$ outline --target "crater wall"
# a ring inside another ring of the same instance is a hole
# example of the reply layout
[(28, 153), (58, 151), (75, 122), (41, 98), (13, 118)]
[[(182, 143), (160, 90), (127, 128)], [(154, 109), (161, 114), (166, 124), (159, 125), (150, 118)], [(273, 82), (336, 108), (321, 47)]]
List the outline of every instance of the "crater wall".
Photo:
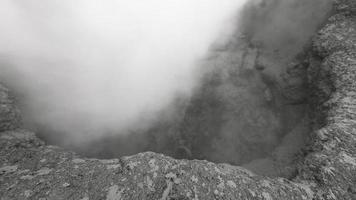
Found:
[(19, 113), (9, 92), (3, 85), (0, 88), (0, 199), (106, 199), (110, 200), (129, 199), (284, 199), (356, 199), (356, 62), (356, 3), (352, 0), (336, 0), (335, 5), (335, 13), (315, 37), (310, 58), (311, 65), (308, 70), (308, 74), (310, 89), (309, 107), (313, 122), (313, 142), (305, 151), (305, 158), (303, 162), (298, 168), (298, 174), (291, 180), (283, 178), (268, 178), (256, 175), (243, 168), (224, 164), (216, 164), (205, 161), (191, 160), (178, 160), (159, 154), (147, 152), (111, 160), (88, 159), (80, 157), (74, 153), (57, 147), (44, 144), (34, 133), (21, 129)]

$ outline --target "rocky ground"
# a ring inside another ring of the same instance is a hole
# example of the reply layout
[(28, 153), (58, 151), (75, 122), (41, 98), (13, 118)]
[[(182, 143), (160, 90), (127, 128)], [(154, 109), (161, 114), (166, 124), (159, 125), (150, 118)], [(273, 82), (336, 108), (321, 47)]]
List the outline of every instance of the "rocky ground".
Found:
[[(83, 158), (73, 153), (54, 146), (49, 146), (36, 137), (34, 133), (21, 129), (20, 115), (8, 90), (1, 85), (0, 90), (0, 200), (13, 199), (106, 199), (110, 200), (129, 199), (289, 199), (356, 199), (356, 12), (356, 3), (352, 0), (336, 0), (335, 5), (335, 13), (314, 39), (313, 46), (309, 62), (308, 75), (310, 90), (309, 106), (313, 131), (311, 136), (314, 140), (305, 151), (304, 159), (297, 167), (297, 172), (291, 179), (279, 178), (269, 178), (257, 175), (243, 168), (224, 164), (215, 164), (210, 162), (194, 160), (178, 160), (159, 154), (148, 152), (117, 159), (104, 160)], [(281, 147), (276, 152), (285, 150)]]

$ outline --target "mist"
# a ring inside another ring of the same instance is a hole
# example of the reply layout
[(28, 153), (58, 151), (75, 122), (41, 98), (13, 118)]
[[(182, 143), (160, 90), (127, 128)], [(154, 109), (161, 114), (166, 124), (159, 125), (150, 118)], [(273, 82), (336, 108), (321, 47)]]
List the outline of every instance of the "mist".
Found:
[(278, 50), (283, 56), (292, 57), (301, 52), (309, 43), (315, 33), (330, 14), (332, 7), (332, 0), (260, 0), (250, 0), (244, 7), (242, 14), (242, 18), (239, 25), (241, 30), (247, 35), (250, 41), (270, 51)]
[(107, 134), (124, 134), (129, 127), (142, 128), (150, 125), (151, 121), (159, 117), (157, 113), (167, 106), (178, 96), (189, 98), (193, 90), (198, 83), (203, 69), (198, 63), (205, 55), (210, 45), (235, 21), (235, 17), (245, 0), (224, 0), (220, 1), (210, 0), (159, 0), (145, 1), (133, 0), (129, 1), (119, 0), (98, 1), (92, 0), (80, 0), (76, 1), (62, 0), (45, 1), (33, 0), (2, 0), (0, 4), (0, 78), (17, 93), (25, 116), (25, 122), (28, 126), (44, 125), (53, 132), (45, 134), (65, 134), (61, 138), (69, 142), (80, 142), (97, 138)]

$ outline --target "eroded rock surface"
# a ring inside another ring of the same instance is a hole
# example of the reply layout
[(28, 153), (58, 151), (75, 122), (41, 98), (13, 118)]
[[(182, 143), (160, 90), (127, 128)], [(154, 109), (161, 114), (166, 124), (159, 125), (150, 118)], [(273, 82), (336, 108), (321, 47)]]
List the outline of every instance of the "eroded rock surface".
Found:
[(292, 183), (285, 179), (263, 179), (242, 168), (222, 164), (218, 165), (205, 161), (197, 161), (177, 160), (158, 154), (148, 152), (118, 159), (106, 160), (88, 159), (80, 158), (73, 153), (51, 146), (46, 146), (31, 133), (24, 131), (10, 132), (2, 132), (1, 139), (1, 159), (2, 167), (0, 168), (1, 178), (0, 194), (3, 199), (38, 199), (42, 198), (53, 199), (213, 199), (236, 199), (237, 197), (245, 199), (262, 198), (271, 199), (278, 196), (282, 199), (307, 199), (311, 193), (306, 186)]
[(337, 0), (336, 5), (337, 14), (332, 17), (314, 40), (314, 48), (308, 71), (310, 86), (310, 107), (313, 124), (313, 141), (306, 151), (304, 161), (298, 168), (298, 175), (292, 180), (281, 178), (267, 178), (256, 175), (242, 168), (224, 164), (216, 164), (205, 161), (198, 161), (176, 160), (163, 155), (148, 152), (118, 159), (102, 160), (82, 158), (73, 153), (54, 146), (47, 146), (32, 133), (24, 130), (19, 130), (19, 121), (18, 112), (11, 99), (8, 92), (4, 87), (0, 87), (0, 190), (0, 199), (7, 199), (106, 199), (110, 200), (129, 199), (284, 199), (356, 199), (356, 44), (356, 34), (355, 0)]
[(15, 107), (14, 99), (10, 94), (7, 88), (0, 84), (0, 132), (8, 130), (11, 130), (19, 127), (21, 123), (19, 110)]

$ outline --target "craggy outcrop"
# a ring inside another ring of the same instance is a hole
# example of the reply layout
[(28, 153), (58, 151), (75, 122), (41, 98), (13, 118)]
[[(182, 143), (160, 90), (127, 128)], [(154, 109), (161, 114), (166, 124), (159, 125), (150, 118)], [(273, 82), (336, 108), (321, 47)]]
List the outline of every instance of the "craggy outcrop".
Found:
[(314, 140), (299, 174), (299, 180), (305, 180), (315, 185), (316, 199), (356, 199), (356, 14), (356, 1), (339, 1), (336, 7), (339, 11), (339, 13), (330, 18), (326, 26), (321, 29), (314, 42), (315, 55), (313, 56), (309, 70), (311, 93), (311, 106), (315, 125)]
[(310, 107), (314, 124), (313, 141), (307, 150), (305, 160), (299, 168), (299, 174), (292, 180), (280, 178), (268, 178), (255, 175), (245, 169), (225, 164), (216, 164), (205, 161), (176, 160), (163, 155), (148, 152), (118, 159), (102, 160), (81, 158), (74, 153), (52, 146), (47, 146), (32, 133), (24, 130), (15, 129), (19, 126), (18, 112), (4, 87), (0, 87), (0, 157), (0, 196), (1, 200), (12, 199), (106, 199), (110, 200), (129, 199), (284, 199), (356, 199), (356, 14), (356, 4), (354, 0), (337, 0), (335, 8), (337, 12), (322, 29), (314, 40), (314, 49), (312, 54), (308, 73), (310, 82)]
[(8, 89), (2, 85), (0, 83), (0, 132), (2, 132), (8, 130), (12, 130), (17, 128), (20, 127), (21, 123), (21, 119), (19, 110), (16, 107), (14, 102), (14, 98), (10, 95)]

